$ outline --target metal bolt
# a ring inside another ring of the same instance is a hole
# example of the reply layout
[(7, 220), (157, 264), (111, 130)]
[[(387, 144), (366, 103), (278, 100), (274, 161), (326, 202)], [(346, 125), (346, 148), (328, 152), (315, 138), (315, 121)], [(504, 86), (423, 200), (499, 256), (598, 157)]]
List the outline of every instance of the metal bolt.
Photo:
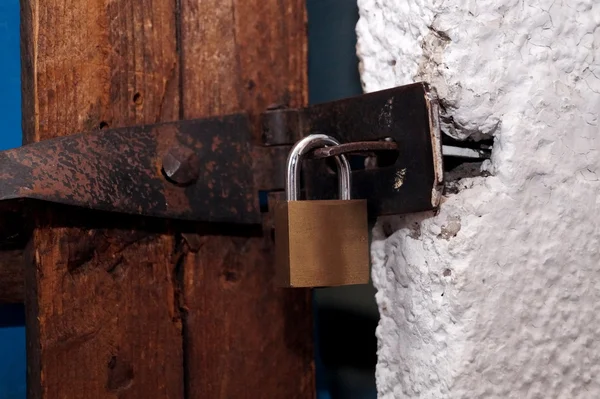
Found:
[(187, 185), (196, 181), (199, 176), (199, 160), (197, 154), (189, 148), (180, 146), (174, 146), (163, 156), (163, 171), (166, 177), (175, 184), (182, 185)]

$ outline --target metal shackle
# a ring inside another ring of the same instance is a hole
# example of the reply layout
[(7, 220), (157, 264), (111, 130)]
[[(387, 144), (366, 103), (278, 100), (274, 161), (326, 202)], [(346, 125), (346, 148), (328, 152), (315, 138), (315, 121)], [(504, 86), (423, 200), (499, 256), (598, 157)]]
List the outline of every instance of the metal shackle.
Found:
[[(314, 134), (306, 137), (299, 141), (294, 145), (287, 158), (286, 179), (286, 183), (285, 192), (287, 201), (297, 201), (299, 196), (300, 188), (300, 170), (303, 156), (311, 150), (319, 147), (340, 145), (339, 141), (330, 136), (322, 134)], [(351, 200), (351, 171), (349, 163), (345, 155), (335, 156), (338, 171), (339, 195), (341, 200)]]

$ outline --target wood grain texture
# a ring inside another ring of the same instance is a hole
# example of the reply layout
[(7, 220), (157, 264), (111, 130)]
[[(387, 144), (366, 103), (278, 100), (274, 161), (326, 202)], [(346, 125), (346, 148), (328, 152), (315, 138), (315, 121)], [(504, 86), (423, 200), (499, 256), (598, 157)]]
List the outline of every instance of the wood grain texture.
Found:
[[(281, 290), (274, 285), (273, 241), (268, 237), (229, 229), (226, 236), (199, 230), (196, 235), (186, 234), (187, 246), (171, 237), (162, 223), (146, 224), (140, 219), (41, 206), (37, 211), (37, 224), (26, 253), (26, 274), (29, 381), (29, 398), (184, 398), (311, 398), (315, 396), (310, 295), (309, 290)], [(70, 5), (57, 0), (23, 0), (22, 11), (24, 137), (28, 143), (72, 132), (182, 118), (194, 118), (246, 110), (256, 123), (255, 138), (259, 139), (258, 114), (271, 104), (298, 106), (307, 104), (305, 9), (303, 0), (282, 1), (150, 0), (95, 0)]]
[[(176, 298), (178, 285), (175, 278), (174, 241), (162, 226), (149, 226), (139, 219), (88, 212), (80, 212), (70, 208), (40, 206), (36, 213), (36, 226), (27, 250), (25, 267), (28, 361), (28, 398), (183, 398), (182, 325)], [(23, 125), (25, 142), (33, 142), (75, 132), (176, 119), (179, 113), (178, 58), (176, 43), (176, 0), (94, 0), (79, 2), (56, 0), (22, 0), (22, 36)]]
[[(315, 396), (310, 294), (308, 290), (284, 290), (275, 287), (273, 245), (270, 237), (233, 237), (204, 235), (198, 238), (198, 253), (189, 252), (183, 259), (183, 289), (186, 314), (184, 328), (186, 338), (185, 359), (189, 373), (185, 383), (188, 399), (213, 398), (311, 398)], [(256, 123), (255, 140), (260, 137), (257, 116), (271, 104), (295, 106), (306, 105), (307, 99), (306, 41), (304, 0), (226, 0), (181, 0), (181, 31), (183, 59), (182, 72), (182, 116), (187, 119), (241, 111), (247, 111)]]

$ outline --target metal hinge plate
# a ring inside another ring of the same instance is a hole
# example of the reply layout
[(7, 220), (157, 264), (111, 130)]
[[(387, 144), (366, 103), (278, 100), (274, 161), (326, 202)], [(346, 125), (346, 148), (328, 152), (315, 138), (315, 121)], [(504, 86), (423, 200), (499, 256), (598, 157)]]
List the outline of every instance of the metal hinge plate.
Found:
[[(391, 164), (353, 171), (353, 197), (367, 199), (371, 216), (431, 210), (439, 204), (443, 171), (437, 100), (425, 83), (419, 83), (300, 109), (267, 110), (262, 116), (262, 143), (254, 144), (251, 124), (248, 115), (238, 114), (199, 120), (185, 120), (151, 125), (91, 132), (44, 141), (0, 153), (0, 200), (33, 199), (100, 210), (191, 221), (260, 224), (262, 219), (259, 192), (280, 192), (284, 189), (285, 162), (290, 146), (300, 138), (312, 133), (323, 133), (333, 136), (343, 143), (386, 140), (396, 142), (397, 156)], [(332, 198), (335, 194), (335, 175), (329, 171), (324, 161), (309, 161), (304, 169), (305, 191), (308, 198)]]

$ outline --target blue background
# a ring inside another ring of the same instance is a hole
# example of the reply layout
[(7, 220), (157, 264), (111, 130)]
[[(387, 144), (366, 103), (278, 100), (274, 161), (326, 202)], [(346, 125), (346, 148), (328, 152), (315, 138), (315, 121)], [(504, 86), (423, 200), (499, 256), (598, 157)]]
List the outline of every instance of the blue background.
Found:
[[(19, 0), (0, 0), (0, 129), (0, 150), (21, 146), (21, 104), (20, 81), (19, 28)], [(1, 305), (0, 310), (0, 399), (25, 399), (26, 393), (25, 375), (26, 377), (25, 334), (23, 323), (23, 305)]]

